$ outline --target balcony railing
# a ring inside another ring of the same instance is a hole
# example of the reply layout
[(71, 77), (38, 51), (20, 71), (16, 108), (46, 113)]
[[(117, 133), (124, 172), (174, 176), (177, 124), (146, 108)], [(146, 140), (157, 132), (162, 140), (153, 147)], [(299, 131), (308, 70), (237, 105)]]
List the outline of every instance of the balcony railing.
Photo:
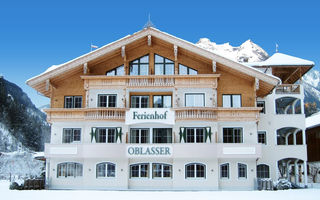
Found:
[(176, 113), (175, 114), (176, 120), (200, 120), (227, 121), (254, 121), (259, 119), (259, 114), (260, 108), (253, 107), (231, 108), (224, 108), (220, 107), (216, 108), (201, 107), (202, 108), (196, 107), (198, 108), (176, 108), (174, 109)]
[[(232, 108), (224, 108), (196, 107), (192, 108), (186, 107), (180, 108), (172, 108), (175, 112), (175, 120), (195, 120), (218, 121), (257, 121), (259, 118), (259, 112), (261, 108), (252, 107)], [(125, 121), (125, 119), (127, 108), (79, 108), (75, 109), (63, 108), (52, 108), (43, 110), (47, 113), (47, 118), (48, 122), (57, 121), (71, 121), (94, 120), (106, 120)]]
[(125, 119), (125, 115), (126, 109), (124, 108), (79, 108), (75, 109), (63, 108), (50, 108), (52, 109), (47, 109), (43, 110), (47, 113), (47, 118), (48, 122), (57, 121), (71, 121), (80, 120), (78, 121), (85, 120), (109, 120), (124, 121)]
[(137, 76), (103, 76), (99, 75), (83, 76), (80, 77), (84, 80), (84, 85), (85, 89), (101, 89), (107, 87), (118, 87), (122, 88), (127, 87), (135, 88), (144, 87), (142, 88), (151, 87), (204, 87), (217, 88), (217, 78), (221, 75), (215, 74), (199, 74), (197, 75), (159, 75)]
[(284, 84), (277, 86), (275, 90), (275, 93), (278, 94), (300, 94), (300, 85), (298, 84)]

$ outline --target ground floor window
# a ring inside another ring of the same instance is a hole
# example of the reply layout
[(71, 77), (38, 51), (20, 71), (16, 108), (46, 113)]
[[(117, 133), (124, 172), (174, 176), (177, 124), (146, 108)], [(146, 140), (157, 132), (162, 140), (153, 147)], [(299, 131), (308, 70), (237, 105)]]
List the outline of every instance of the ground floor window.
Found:
[(100, 163), (96, 165), (96, 176), (97, 178), (106, 177), (115, 177), (115, 173), (116, 165), (112, 163), (106, 162), (102, 162), (104, 163)]
[(270, 178), (269, 166), (265, 164), (259, 164), (261, 165), (257, 165), (257, 178)]
[(141, 164), (136, 164), (130, 165), (130, 178), (148, 178), (149, 176), (149, 163), (139, 163)]
[(80, 177), (82, 176), (83, 168), (82, 164), (78, 163), (70, 162), (64, 162), (66, 163), (61, 163), (57, 165), (57, 176), (58, 178), (63, 177)]
[(247, 165), (246, 164), (238, 163), (238, 178), (247, 178)]
[(172, 178), (172, 165), (159, 163), (153, 163), (152, 166), (152, 177), (155, 178)]
[(185, 175), (186, 179), (193, 178), (206, 178), (206, 166), (204, 164), (196, 163), (190, 163), (185, 166)]
[(220, 167), (220, 178), (227, 178), (228, 180), (229, 176), (229, 163), (224, 163), (226, 164), (221, 164)]

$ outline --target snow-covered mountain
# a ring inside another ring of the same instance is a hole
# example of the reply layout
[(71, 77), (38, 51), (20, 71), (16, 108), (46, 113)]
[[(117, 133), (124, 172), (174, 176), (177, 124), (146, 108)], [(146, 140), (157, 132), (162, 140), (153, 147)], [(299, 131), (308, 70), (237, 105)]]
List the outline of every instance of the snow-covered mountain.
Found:
[(2, 77), (0, 77), (0, 152), (9, 152), (19, 150), (29, 150), (38, 151), (43, 150), (44, 142), (47, 142), (50, 137), (50, 127), (46, 120), (46, 115), (42, 112), (36, 108), (29, 98), (26, 93), (23, 92), (21, 88), (14, 84), (6, 80)]
[(257, 62), (266, 60), (269, 56), (267, 52), (258, 45), (251, 41), (250, 39), (241, 44), (240, 46), (236, 47), (231, 46), (229, 43), (219, 44), (214, 43), (216, 42), (212, 42), (207, 38), (202, 38), (195, 44), (198, 46), (208, 50), (225, 57), (235, 60), (239, 62)]
[[(221, 44), (217, 44), (211, 41), (207, 38), (202, 38), (195, 44), (198, 46), (213, 52), (217, 54), (231, 59), (240, 62), (258, 62), (266, 60), (269, 56), (267, 52), (262, 48), (249, 39), (239, 46), (237, 47), (232, 46), (228, 43)], [(311, 70), (306, 74), (304, 75), (302, 83), (304, 87), (305, 99), (304, 98), (305, 103), (316, 103), (316, 107), (320, 110), (320, 72), (316, 70)]]

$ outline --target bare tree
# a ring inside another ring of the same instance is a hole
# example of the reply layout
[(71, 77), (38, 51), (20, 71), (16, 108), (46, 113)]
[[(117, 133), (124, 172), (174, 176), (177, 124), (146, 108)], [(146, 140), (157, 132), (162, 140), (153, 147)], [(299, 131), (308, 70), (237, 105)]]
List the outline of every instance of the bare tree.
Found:
[(309, 163), (309, 173), (312, 178), (313, 183), (316, 183), (317, 181), (317, 177), (320, 172), (320, 162), (317, 162), (313, 163)]

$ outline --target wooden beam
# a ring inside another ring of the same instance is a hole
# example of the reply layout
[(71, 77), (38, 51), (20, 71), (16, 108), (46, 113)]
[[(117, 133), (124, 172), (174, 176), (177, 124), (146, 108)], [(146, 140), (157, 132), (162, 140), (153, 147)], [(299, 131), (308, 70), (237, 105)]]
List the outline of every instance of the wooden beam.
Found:
[(122, 46), (121, 49), (121, 55), (124, 60), (125, 61), (126, 61), (126, 57), (125, 46)]
[(152, 41), (151, 40), (151, 35), (148, 35), (148, 46), (151, 46), (152, 42), (151, 44)]
[(84, 63), (83, 68), (83, 74), (87, 74), (88, 72), (88, 64), (86, 63)]
[(212, 61), (212, 67), (214, 74), (216, 71), (216, 62), (214, 61)]
[(176, 45), (174, 45), (174, 53), (175, 61), (177, 61), (178, 51), (178, 46)]
[(283, 83), (285, 83), (296, 73), (301, 69), (299, 68), (298, 68), (286, 78)]

